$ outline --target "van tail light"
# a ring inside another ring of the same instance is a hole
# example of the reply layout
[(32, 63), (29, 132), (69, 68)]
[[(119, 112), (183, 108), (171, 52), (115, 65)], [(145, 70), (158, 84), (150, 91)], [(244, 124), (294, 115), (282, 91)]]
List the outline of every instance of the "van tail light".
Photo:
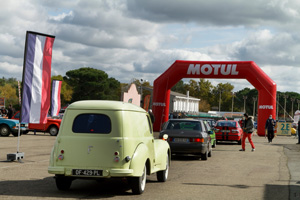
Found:
[(59, 160), (63, 160), (64, 159), (64, 155), (62, 154), (64, 154), (64, 150), (61, 150), (60, 153), (61, 153), (58, 157)]
[(230, 130), (233, 132), (231, 133), (239, 133), (239, 130), (235, 129)]
[(204, 143), (204, 138), (190, 138), (190, 142), (203, 143)]

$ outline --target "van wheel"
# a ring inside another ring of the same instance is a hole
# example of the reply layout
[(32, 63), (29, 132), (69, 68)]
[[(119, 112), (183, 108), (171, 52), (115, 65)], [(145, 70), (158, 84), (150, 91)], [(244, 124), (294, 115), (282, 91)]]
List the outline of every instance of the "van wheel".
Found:
[(168, 178), (169, 166), (169, 156), (167, 152), (166, 165), (166, 169), (161, 171), (159, 171), (156, 173), (157, 177), (157, 180), (160, 182), (166, 182), (167, 178)]
[(55, 177), (56, 183), (56, 185), (58, 190), (62, 190), (64, 191), (69, 189), (71, 185), (72, 181), (72, 179), (71, 178), (67, 178), (63, 176), (57, 176)]
[(6, 125), (1, 125), (0, 128), (0, 135), (4, 137), (8, 137), (10, 134), (10, 128)]
[(51, 136), (57, 136), (58, 132), (58, 128), (57, 127), (53, 125), (53, 127), (52, 125), (49, 129), (49, 132)]
[(144, 192), (146, 183), (146, 178), (147, 172), (146, 165), (145, 165), (142, 176), (138, 177), (131, 177), (129, 180), (132, 190), (133, 194), (142, 194)]

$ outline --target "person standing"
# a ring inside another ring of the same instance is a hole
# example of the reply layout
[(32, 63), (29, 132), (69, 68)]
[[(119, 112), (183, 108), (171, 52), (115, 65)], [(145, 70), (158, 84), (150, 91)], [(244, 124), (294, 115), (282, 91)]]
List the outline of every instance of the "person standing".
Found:
[(265, 127), (265, 128), (267, 131), (268, 142), (271, 143), (274, 137), (274, 133), (276, 124), (276, 122), (272, 117), (272, 115), (270, 115), (266, 122)]
[(7, 115), (8, 119), (11, 119), (14, 113), (13, 114), (13, 109), (11, 104), (10, 103), (8, 110), (7, 111)]
[(300, 144), (300, 119), (299, 117), (297, 131), (298, 143), (296, 144)]
[(239, 150), (241, 151), (245, 151), (245, 141), (247, 137), (248, 139), (248, 140), (252, 148), (252, 152), (255, 151), (255, 147), (252, 140), (252, 134), (254, 130), (254, 127), (253, 122), (251, 116), (250, 118), (246, 112), (244, 115), (245, 119), (243, 129), (242, 145), (242, 149)]

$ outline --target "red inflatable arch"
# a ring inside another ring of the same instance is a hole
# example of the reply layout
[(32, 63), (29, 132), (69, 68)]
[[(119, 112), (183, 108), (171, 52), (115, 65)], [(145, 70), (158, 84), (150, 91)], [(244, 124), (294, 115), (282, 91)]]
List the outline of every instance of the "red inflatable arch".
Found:
[(258, 118), (257, 122), (258, 126), (257, 132), (259, 136), (265, 136), (265, 129), (264, 131), (265, 122), (271, 113), (275, 117), (276, 99), (276, 83), (271, 79), (252, 61), (183, 61), (177, 60), (161, 75), (154, 81), (152, 110), (155, 117), (154, 131), (160, 131), (162, 124), (168, 120), (169, 113), (170, 89), (179, 81), (183, 78), (203, 78), (226, 79), (247, 79), (258, 91)]

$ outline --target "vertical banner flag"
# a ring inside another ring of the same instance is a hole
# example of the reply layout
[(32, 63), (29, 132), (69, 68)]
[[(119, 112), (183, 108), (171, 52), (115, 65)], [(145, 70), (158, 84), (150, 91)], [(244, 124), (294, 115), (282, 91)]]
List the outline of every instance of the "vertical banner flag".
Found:
[(51, 69), (52, 49), (55, 37), (55, 36), (48, 35), (29, 31), (27, 31), (26, 36), (25, 48), (24, 53), (24, 59), (23, 70), (21, 111), (20, 122), (29, 123), (47, 123), (47, 116), (50, 106), (50, 95), (51, 73)]
[(54, 116), (58, 116), (59, 114), (59, 112), (61, 108), (61, 100), (60, 96), (61, 92), (61, 87), (62, 81), (57, 80), (53, 80), (52, 83), (52, 87), (51, 104), (51, 114), (49, 115)]

